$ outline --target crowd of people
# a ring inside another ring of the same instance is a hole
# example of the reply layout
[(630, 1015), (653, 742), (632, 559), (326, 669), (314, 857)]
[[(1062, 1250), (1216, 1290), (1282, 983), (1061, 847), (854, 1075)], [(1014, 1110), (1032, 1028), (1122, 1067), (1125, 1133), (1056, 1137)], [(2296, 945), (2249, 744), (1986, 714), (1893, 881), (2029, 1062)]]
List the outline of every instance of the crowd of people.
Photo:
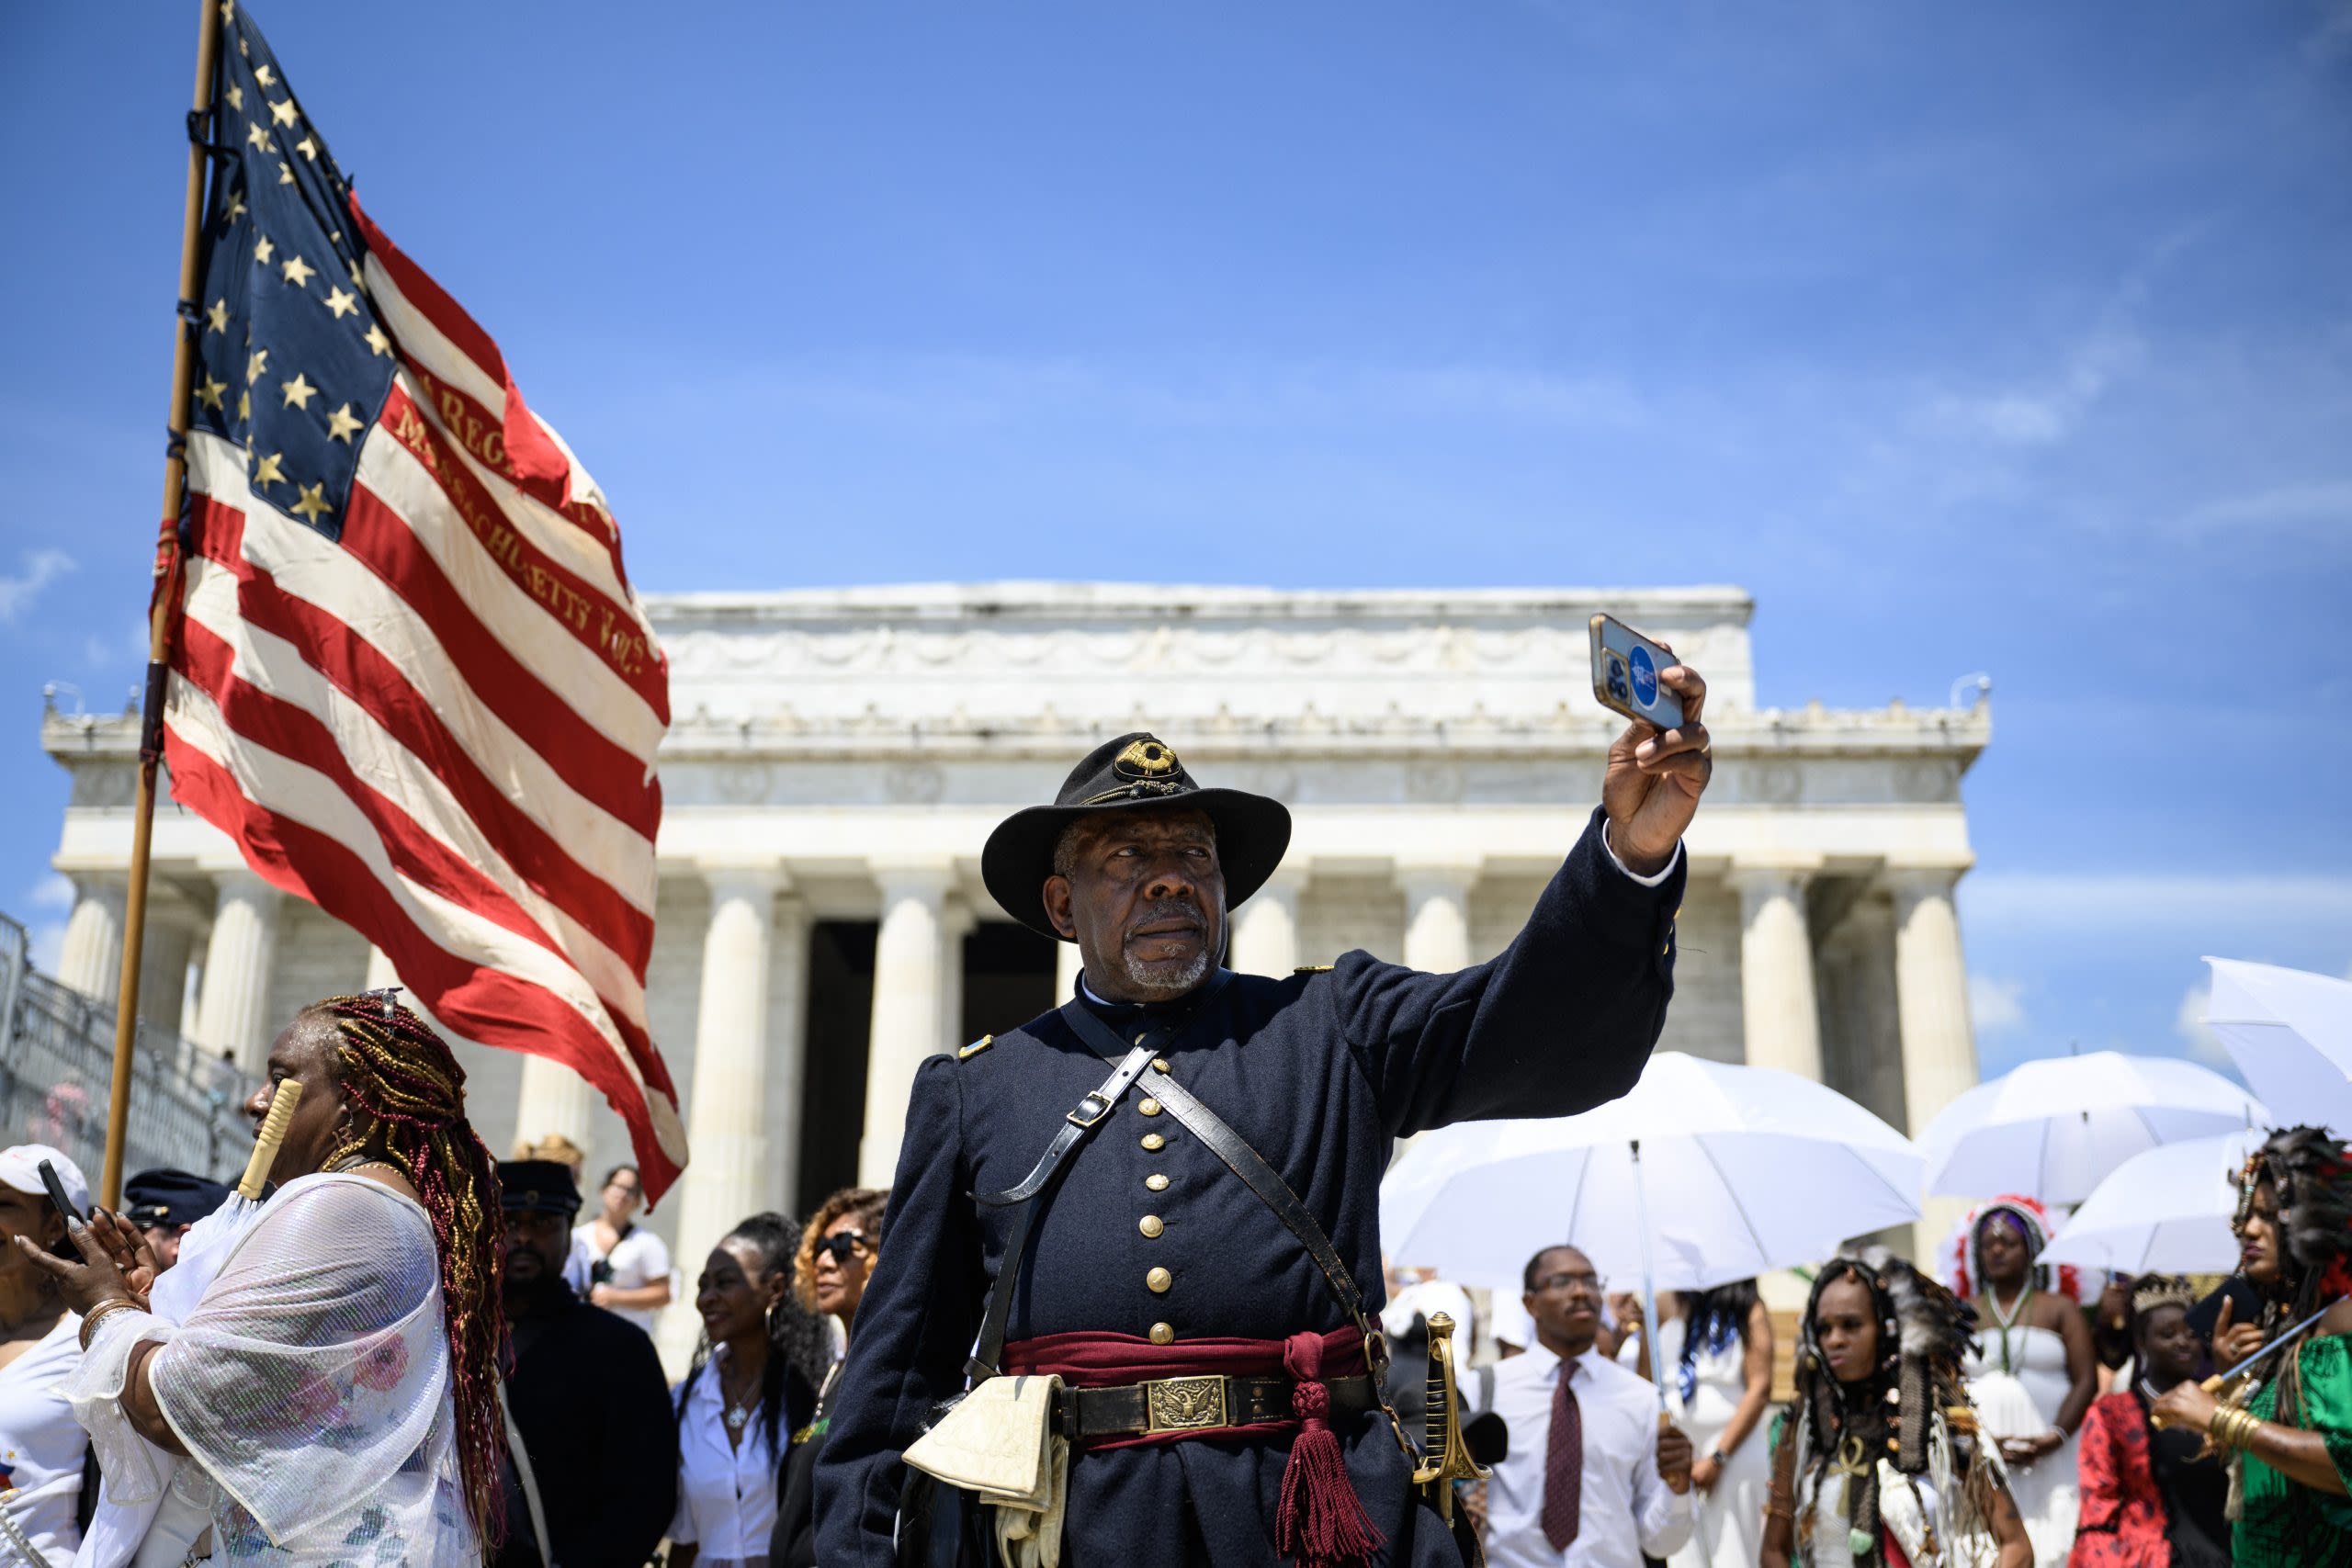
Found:
[[(836, 1191), (803, 1224), (770, 1212), (745, 1217), (702, 1260), (692, 1300), (703, 1332), (685, 1376), (668, 1386), (637, 1296), (597, 1302), (598, 1288), (648, 1289), (634, 1168), (608, 1171), (585, 1223), (577, 1151), (546, 1142), (494, 1165), (465, 1123), (458, 1065), (420, 1019), (385, 995), (322, 1002), (280, 1035), (253, 1114), (288, 1080), (308, 1090), (269, 1170), (276, 1193), (229, 1247), (209, 1241), (184, 1317), (164, 1316), (154, 1288), (230, 1194), (220, 1184), (170, 1170), (134, 1177), (122, 1211), (73, 1223), (45, 1192), (45, 1161), (77, 1210), (90, 1194), (72, 1159), (41, 1145), (0, 1150), (0, 1514), (28, 1568), (251, 1559), (397, 1562), (524, 1568), (796, 1568), (819, 1562), (816, 1472), (844, 1357), (883, 1238), (887, 1191)], [(1796, 1331), (1792, 1399), (1774, 1403), (1775, 1323), (1751, 1280), (1660, 1298), (1653, 1319), (1567, 1243), (1530, 1257), (1514, 1314), (1458, 1360), (1463, 1418), (1498, 1422), (1507, 1452), (1460, 1497), (1487, 1561), (1504, 1568), (2060, 1565), (2075, 1568), (2269, 1568), (2346, 1561), (2352, 1414), (2352, 1152), (2310, 1128), (2273, 1136), (2240, 1173), (2243, 1270), (2215, 1286), (2166, 1278), (2109, 1281), (2097, 1295), (2040, 1260), (2050, 1222), (2030, 1200), (1999, 1198), (1965, 1217), (1938, 1280), (1882, 1248), (1838, 1256), (1816, 1269)], [(100, 1493), (134, 1506), (176, 1487), (202, 1498), (197, 1539), (95, 1554), (82, 1541)], [(1410, 1350), (1442, 1309), (1467, 1349), (1478, 1306), (1466, 1290), (1392, 1272), (1387, 1337)], [(2206, 1384), (2285, 1331), (2288, 1347), (2246, 1386)], [(1391, 1371), (1396, 1403), (1420, 1416), (1418, 1359)]]
[[(744, 1216), (694, 1266), (698, 1345), (673, 1387), (645, 1330), (673, 1289), (633, 1167), (609, 1169), (588, 1208), (578, 1146), (547, 1139), (497, 1163), (467, 1120), (463, 1072), (445, 1042), (390, 990), (325, 999), (287, 1024), (251, 1102), (264, 1201), (166, 1172), (134, 1180), (121, 1212), (96, 1211), (71, 1159), (37, 1145), (0, 1152), (0, 1551), (31, 1568), (593, 1568), (981, 1567), (1246, 1568), (1250, 1565), (1760, 1568), (2327, 1568), (2352, 1561), (2352, 1149), (2311, 1127), (2274, 1134), (2238, 1173), (2240, 1269), (2224, 1282), (2111, 1281), (2095, 1296), (2042, 1260), (2048, 1219), (2028, 1200), (1994, 1200), (1963, 1223), (1941, 1278), (1874, 1247), (1821, 1260), (1795, 1324), (1790, 1396), (1775, 1402), (1775, 1321), (1750, 1280), (1644, 1304), (1619, 1293), (1539, 1206), (1515, 1304), (1425, 1278), (1362, 1289), (1381, 1265), (1374, 1190), (1397, 1138), (1455, 1120), (1574, 1113), (1626, 1092), (1655, 1043), (1671, 994), (1684, 831), (1709, 774), (1702, 681), (1678, 665), (1658, 678), (1684, 705), (1671, 729), (1635, 724), (1611, 750), (1601, 804), (1507, 952), (1453, 975), (1419, 974), (1357, 953), (1284, 980), (1224, 970), (1224, 912), (1272, 875), (1288, 839), (1288, 812), (1264, 796), (1200, 787), (1156, 737), (1120, 736), (1081, 761), (1054, 804), (1017, 812), (989, 840), (982, 874), (1009, 914), (1080, 948), (1076, 994), (1054, 1012), (922, 1066), (892, 1189), (834, 1192), (804, 1224), (772, 1212)], [(1516, 1353), (1442, 1357), (1429, 1340), (1440, 1310), (1457, 1320), (1453, 1346)], [(1524, 1325), (1468, 1332), (1479, 1306), (1517, 1305)]]
[[(1956, 1229), (1940, 1280), (1881, 1248), (1839, 1255), (1817, 1269), (1797, 1325), (1792, 1400), (1773, 1403), (1775, 1329), (1752, 1280), (1661, 1298), (1655, 1307), (1666, 1397), (1661, 1410), (1640, 1301), (1610, 1292), (1580, 1250), (1546, 1247), (1527, 1262), (1521, 1316), (1497, 1299), (1496, 1363), (1461, 1380), (1464, 1418), (1501, 1417), (1509, 1451), (1464, 1497), (1493, 1564), (1745, 1568), (1800, 1563), (2021, 1568), (2264, 1568), (2352, 1562), (2352, 1149), (2313, 1128), (2273, 1135), (2238, 1173), (2241, 1271), (2220, 1279), (2111, 1277), (2090, 1297), (2073, 1272), (2040, 1262), (2050, 1227), (2041, 1205), (2012, 1196), (1980, 1204)], [(1444, 1310), (1463, 1334), (1470, 1293), (1408, 1271), (1390, 1276), (1396, 1301)]]
[[(424, 1021), (388, 993), (333, 998), (301, 1013), (272, 1044), (267, 1081), (246, 1108), (259, 1127), (282, 1084), (304, 1090), (266, 1168), (267, 1202), (235, 1205), (225, 1184), (170, 1169), (133, 1176), (119, 1211), (92, 1210), (89, 1185), (72, 1158), (48, 1145), (0, 1149), (0, 1559), (25, 1568), (144, 1568), (243, 1561), (424, 1568), (617, 1568), (815, 1564), (812, 1468), (834, 1379), (882, 1234), (887, 1192), (855, 1188), (832, 1194), (805, 1226), (774, 1212), (747, 1216), (703, 1261), (693, 1303), (704, 1329), (686, 1376), (671, 1387), (649, 1331), (670, 1289), (666, 1251), (635, 1218), (642, 1200), (633, 1166), (609, 1171), (585, 1222), (577, 1147), (546, 1139), (496, 1163), (465, 1119), (462, 1069)], [(102, 1505), (129, 1524), (93, 1528)], [(74, 1213), (50, 1197), (44, 1165)]]

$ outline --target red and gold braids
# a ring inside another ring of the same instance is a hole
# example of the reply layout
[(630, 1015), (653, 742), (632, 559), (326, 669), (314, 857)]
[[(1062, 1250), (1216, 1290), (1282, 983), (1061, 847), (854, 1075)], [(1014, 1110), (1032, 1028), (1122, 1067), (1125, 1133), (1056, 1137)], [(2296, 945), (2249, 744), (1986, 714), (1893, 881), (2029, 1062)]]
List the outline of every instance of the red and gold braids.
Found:
[(503, 1428), (498, 1404), (498, 1361), (505, 1332), (500, 1294), (503, 1258), (503, 1223), (495, 1162), (463, 1114), (464, 1073), (447, 1046), (417, 1015), (381, 993), (332, 998), (306, 1010), (331, 1022), (337, 1034), (331, 1073), (354, 1117), (346, 1143), (329, 1157), (329, 1168), (353, 1154), (383, 1158), (401, 1168), (415, 1190), (435, 1230), (450, 1355), (460, 1471), (469, 1509), (484, 1547), (495, 1545), (504, 1531), (501, 1484)]

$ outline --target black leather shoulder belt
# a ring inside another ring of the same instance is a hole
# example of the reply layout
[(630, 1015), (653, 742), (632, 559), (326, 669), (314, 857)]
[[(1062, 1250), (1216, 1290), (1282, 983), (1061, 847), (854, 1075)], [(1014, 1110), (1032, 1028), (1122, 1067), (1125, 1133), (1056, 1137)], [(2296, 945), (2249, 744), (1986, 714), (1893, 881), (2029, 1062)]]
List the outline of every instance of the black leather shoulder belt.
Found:
[[(1010, 1304), (1033, 1225), (1070, 1153), (1103, 1121), (1124, 1095), (1137, 1083), (1244, 1181), (1308, 1250), (1354, 1327), (1365, 1337), (1367, 1358), (1381, 1358), (1382, 1342), (1375, 1337), (1361, 1292), (1326, 1233), (1287, 1183), (1238, 1134), (1182, 1085), (1149, 1065), (1159, 1048), (1181, 1031), (1182, 1024), (1148, 1032), (1131, 1043), (1122, 1038), (1099, 1016), (1074, 998), (1059, 1010), (1064, 1021), (1097, 1054), (1116, 1064), (1110, 1077), (1070, 1111), (1035, 1168), (1012, 1190), (973, 1196), (975, 1201), (992, 1208), (1020, 1203), (967, 1372), (975, 1382), (998, 1374)], [(1230, 979), (1231, 972), (1221, 969), (1201, 996), (1205, 1003)]]

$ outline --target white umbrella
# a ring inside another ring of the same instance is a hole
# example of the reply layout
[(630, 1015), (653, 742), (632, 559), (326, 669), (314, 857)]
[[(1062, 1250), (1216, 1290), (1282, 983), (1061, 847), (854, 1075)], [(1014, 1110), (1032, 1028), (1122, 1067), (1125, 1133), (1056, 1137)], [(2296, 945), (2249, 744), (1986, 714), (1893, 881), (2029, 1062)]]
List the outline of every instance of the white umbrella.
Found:
[(2183, 1060), (2098, 1052), (2032, 1061), (1963, 1093), (1940, 1111), (1919, 1138), (1930, 1194), (1978, 1198), (2018, 1192), (2050, 1205), (2077, 1204), (2126, 1158), (2161, 1145), (2267, 1123), (2263, 1105), (2243, 1088), (2211, 1070)]
[(2132, 1156), (2109, 1176), (2058, 1230), (2039, 1260), (2130, 1274), (2226, 1273), (2236, 1268), (2239, 1248), (2229, 1224), (2237, 1201), (2233, 1175), (2267, 1134), (2259, 1127), (2168, 1144)]
[(2352, 981), (2250, 962), (2209, 957), (2212, 977), (2207, 1021), (2251, 1086), (2291, 1122), (2352, 1130)]
[(1642, 1274), (1646, 1250), (1656, 1288), (1695, 1290), (1822, 1258), (1850, 1236), (1917, 1218), (1921, 1161), (1907, 1139), (1860, 1106), (1818, 1083), (1774, 1069), (1733, 1066), (1668, 1051), (1653, 1055), (1636, 1087), (1622, 1100), (1568, 1119), (1462, 1123), (1426, 1134), (1396, 1160), (1381, 1185), (1383, 1243), (1389, 1257), (1459, 1280), (1518, 1280), (1529, 1257), (1544, 1245), (1572, 1243), (1604, 1274), (1628, 1280)]

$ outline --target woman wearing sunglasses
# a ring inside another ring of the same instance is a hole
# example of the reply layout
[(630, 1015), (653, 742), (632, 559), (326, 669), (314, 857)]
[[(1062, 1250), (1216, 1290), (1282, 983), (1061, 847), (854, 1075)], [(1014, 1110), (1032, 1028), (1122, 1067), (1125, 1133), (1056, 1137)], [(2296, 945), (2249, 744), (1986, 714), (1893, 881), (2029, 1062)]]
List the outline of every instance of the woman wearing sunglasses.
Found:
[[(806, 1228), (794, 1268), (794, 1288), (801, 1302), (815, 1311), (840, 1320), (844, 1349), (878, 1251), (888, 1192), (877, 1189), (843, 1189), (826, 1199)], [(838, 1356), (824, 1377), (812, 1420), (794, 1433), (783, 1471), (776, 1529), (771, 1553), (771, 1568), (816, 1568), (813, 1481), (816, 1458), (828, 1427), (828, 1404), (842, 1363)]]

